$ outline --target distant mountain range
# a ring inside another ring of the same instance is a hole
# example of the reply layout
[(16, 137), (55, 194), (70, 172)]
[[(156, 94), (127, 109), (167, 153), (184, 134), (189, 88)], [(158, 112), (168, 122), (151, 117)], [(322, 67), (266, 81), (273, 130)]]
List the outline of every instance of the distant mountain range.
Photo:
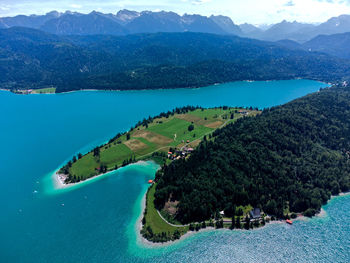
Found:
[(84, 35), (99, 34), (122, 35), (140, 33), (173, 32), (198, 32), (220, 34), (231, 34), (242, 35), (240, 27), (234, 24), (229, 17), (219, 16), (213, 16), (209, 17), (197, 15), (186, 15), (181, 16), (172, 12), (152, 12), (150, 11), (138, 12), (126, 10), (121, 10), (116, 15), (112, 14), (105, 14), (94, 11), (88, 14), (84, 14), (68, 11), (64, 13), (60, 13), (53, 11), (44, 15), (40, 15), (8, 17), (0, 18), (0, 28), (7, 28), (17, 26), (39, 29), (51, 33), (61, 35)]
[(350, 15), (340, 15), (342, 16), (332, 18), (325, 22), (318, 25), (293, 22), (283, 21), (280, 23), (273, 25), (265, 31), (260, 30), (256, 30), (248, 29), (252, 32), (247, 31), (242, 28), (243, 33), (248, 37), (271, 41), (276, 41), (286, 39), (293, 40), (302, 43), (310, 40), (315, 37), (319, 35), (329, 35), (350, 32)]
[(122, 10), (115, 14), (105, 14), (94, 11), (88, 14), (84, 14), (68, 11), (64, 13), (53, 11), (44, 15), (39, 15), (7, 17), (0, 18), (0, 28), (7, 28), (16, 26), (33, 28), (42, 30), (49, 33), (61, 35), (92, 35), (96, 34), (111, 35), (123, 35), (139, 33), (178, 32), (197, 32), (218, 34), (222, 35), (229, 34), (245, 37), (269, 41), (275, 41), (287, 39), (301, 43), (306, 42), (319, 35), (327, 35), (350, 32), (350, 15), (342, 15), (338, 17), (334, 17), (323, 23), (318, 25), (284, 21), (276, 24), (264, 27), (259, 27), (249, 24), (236, 25), (229, 17), (223, 16), (212, 16), (208, 17), (199, 15), (190, 15), (186, 14), (181, 16), (173, 12), (157, 12), (147, 11), (139, 12), (127, 10)]
[(29, 28), (14, 27), (7, 29), (0, 29), (0, 88), (15, 89), (22, 89), (48, 87), (55, 86), (58, 92), (83, 89), (140, 89), (198, 87), (216, 83), (243, 80), (263, 80), (305, 78), (326, 81), (340, 81), (350, 75), (350, 61), (334, 57), (326, 54), (308, 51), (302, 46), (292, 41), (285, 41), (274, 43), (228, 35), (186, 32), (178, 33), (168, 33), (134, 34), (123, 36), (99, 35), (75, 36), (60, 36)]

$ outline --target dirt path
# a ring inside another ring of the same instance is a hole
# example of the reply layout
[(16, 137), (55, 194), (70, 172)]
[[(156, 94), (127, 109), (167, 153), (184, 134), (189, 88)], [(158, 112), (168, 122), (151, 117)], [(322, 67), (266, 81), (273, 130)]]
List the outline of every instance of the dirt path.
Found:
[(189, 224), (183, 225), (176, 225), (168, 222), (161, 214), (158, 210), (156, 210), (158, 214), (164, 222), (165, 222), (169, 225), (175, 227), (184, 227), (189, 226)]

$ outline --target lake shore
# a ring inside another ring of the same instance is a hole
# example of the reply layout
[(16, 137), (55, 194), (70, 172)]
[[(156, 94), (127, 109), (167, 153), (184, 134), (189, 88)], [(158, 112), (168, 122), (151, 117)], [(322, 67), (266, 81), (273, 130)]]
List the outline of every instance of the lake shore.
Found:
[(106, 173), (94, 176), (83, 181), (82, 181), (75, 183), (65, 183), (65, 181), (66, 175), (60, 174), (59, 175), (58, 171), (54, 172), (53, 177), (55, 188), (56, 190), (63, 189), (73, 187), (85, 183), (96, 180), (98, 177), (105, 176), (117, 170), (113, 170)]
[[(240, 82), (243, 83), (250, 83), (262, 81), (267, 82), (289, 81), (297, 80), (301, 80), (303, 78), (298, 77), (296, 78), (292, 78), (287, 80), (285, 79), (278, 79), (256, 80), (252, 80), (250, 79), (233, 81), (223, 82), (214, 83), (201, 86), (176, 87), (169, 88), (165, 88), (137, 89), (83, 89), (66, 91), (62, 92), (48, 93), (32, 93), (29, 95), (40, 94), (67, 94), (79, 92), (90, 92), (92, 91), (97, 92), (95, 91), (104, 92), (121, 92), (125, 91), (134, 92), (144, 91), (142, 92), (157, 90), (165, 91), (168, 90), (189, 89), (195, 89), (193, 90), (204, 88), (221, 85), (225, 85), (227, 84)], [(326, 84), (329, 86), (335, 85), (336, 83), (327, 82)], [(0, 89), (0, 90), (12, 92), (12, 89)], [(325, 82), (318, 80), (316, 81), (320, 83), (325, 83)], [(20, 95), (24, 95), (22, 94), (13, 92), (15, 94)], [(308, 80), (310, 79), (305, 79)]]
[(94, 181), (98, 180), (110, 175), (111, 174), (118, 171), (131, 165), (143, 165), (150, 161), (152, 162), (152, 160), (146, 161), (141, 160), (136, 162), (119, 168), (102, 174), (96, 175), (92, 177), (82, 181), (74, 183), (68, 183), (68, 184), (64, 182), (66, 175), (60, 174), (59, 175), (59, 170), (56, 170), (52, 175), (52, 179), (54, 183), (54, 186), (56, 190), (64, 189), (73, 187)]
[[(153, 242), (148, 240), (142, 236), (141, 231), (143, 226), (142, 221), (143, 215), (146, 208), (146, 192), (143, 197), (141, 201), (141, 211), (140, 215), (137, 220), (136, 224), (137, 238), (143, 246), (151, 248), (163, 247), (176, 244), (185, 240), (188, 238), (200, 233), (215, 231), (236, 231), (240, 232), (245, 231), (257, 231), (265, 228), (268, 226), (276, 224), (287, 224), (285, 220), (276, 220), (270, 221), (264, 225), (259, 227), (247, 230), (243, 229), (234, 229), (232, 230), (224, 227), (218, 229), (214, 227), (209, 227), (203, 228), (197, 231), (189, 231), (183, 235), (177, 240), (160, 243)], [(320, 212), (311, 218), (305, 216), (300, 214), (295, 219), (291, 219), (293, 223), (299, 221), (308, 221), (319, 218), (323, 218), (327, 217), (327, 213), (324, 208), (321, 208)], [(350, 195), (350, 192), (340, 193), (340, 194), (336, 196), (331, 196), (331, 200), (328, 200), (327, 204), (333, 199), (339, 197), (346, 196)]]

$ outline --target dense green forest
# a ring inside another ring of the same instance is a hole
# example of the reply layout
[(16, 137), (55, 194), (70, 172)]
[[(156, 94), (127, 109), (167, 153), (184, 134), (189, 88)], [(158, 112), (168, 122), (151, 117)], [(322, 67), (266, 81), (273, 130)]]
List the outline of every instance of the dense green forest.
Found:
[(84, 89), (136, 89), (196, 87), (222, 82), (245, 80), (263, 80), (305, 78), (326, 81), (341, 81), (349, 75), (350, 69), (350, 61), (315, 52), (286, 48), (277, 43), (266, 42), (238, 37), (199, 33), (163, 33), (130, 35), (118, 37), (114, 36), (58, 36), (27, 28), (18, 28), (0, 29), (0, 88), (15, 89), (22, 89), (55, 87), (57, 92)]
[(169, 198), (179, 201), (176, 219), (183, 223), (198, 222), (208, 219), (219, 211), (224, 210), (228, 216), (234, 206), (250, 204), (255, 207), (260, 207), (267, 213), (282, 218), (286, 211), (298, 213), (302, 212), (309, 216), (314, 215), (329, 200), (331, 196), (350, 189), (350, 88), (330, 88), (301, 98), (284, 105), (265, 110), (262, 114), (255, 117), (245, 117), (236, 122), (214, 132), (214, 139), (202, 142), (188, 159), (175, 161), (162, 169), (156, 176), (157, 186), (155, 194), (155, 204), (157, 209), (161, 210)]

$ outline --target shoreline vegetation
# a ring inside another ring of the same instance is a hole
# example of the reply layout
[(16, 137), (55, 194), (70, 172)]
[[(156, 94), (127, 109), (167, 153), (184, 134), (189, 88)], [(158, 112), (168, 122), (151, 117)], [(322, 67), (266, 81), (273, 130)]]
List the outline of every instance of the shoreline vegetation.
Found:
[[(215, 131), (213, 141), (203, 141), (187, 159), (175, 161), (162, 167), (156, 174), (155, 183), (147, 194), (147, 207), (144, 212), (142, 235), (147, 239), (154, 242), (165, 242), (178, 239), (188, 229), (197, 231), (208, 226), (219, 228), (228, 227), (249, 229), (265, 225), (269, 220), (280, 219), (292, 224), (290, 220), (301, 216), (312, 217), (321, 212), (322, 205), (326, 204), (331, 197), (350, 190), (350, 135), (343, 131), (349, 128), (350, 89), (345, 86), (324, 89), (284, 105), (265, 110), (255, 118), (244, 118)], [(178, 225), (182, 224), (184, 229), (164, 228), (160, 231), (155, 219), (158, 210), (169, 223)]]
[[(56, 190), (68, 188), (76, 186), (80, 184), (86, 183), (92, 181), (97, 180), (114, 172), (115, 172), (121, 168), (123, 167), (120, 167), (116, 170), (112, 170), (105, 173), (96, 175), (96, 176), (91, 177), (83, 181), (72, 183), (66, 183), (65, 180), (66, 179), (65, 175), (59, 173), (59, 170), (54, 171), (56, 172), (51, 173), (51, 175), (54, 185), (54, 187)], [(140, 160), (136, 162), (129, 165), (140, 164), (141, 164), (145, 162), (146, 161)], [(150, 161), (153, 161), (151, 158)]]
[[(103, 89), (96, 89), (86, 88), (68, 91), (56, 92), (57, 88), (53, 87), (49, 88), (41, 88), (35, 89), (37, 88), (27, 89), (0, 89), (4, 91), (8, 91), (18, 95), (41, 94), (67, 94), (76, 92), (93, 91), (107, 91), (111, 92), (134, 91), (138, 91), (161, 90), (184, 89), (198, 89), (213, 86), (221, 85), (230, 83), (235, 82), (247, 82), (249, 83), (259, 81), (263, 81), (268, 82), (277, 81), (300, 80), (300, 77), (294, 77), (296, 78), (284, 79), (277, 79), (255, 80), (240, 80), (223, 82), (219, 82), (204, 84), (200, 86), (193, 86), (173, 87), (167, 88), (159, 87), (148, 89), (150, 88), (138, 89), (107, 89), (109, 88)], [(340, 85), (338, 83), (334, 82), (327, 82), (329, 86)], [(319, 80), (313, 80), (316, 81), (323, 82), (325, 81)], [(308, 79), (311, 80), (313, 79)]]
[[(162, 240), (156, 241), (150, 240), (146, 238), (143, 234), (144, 230), (143, 220), (145, 213), (147, 205), (146, 206), (147, 200), (146, 198), (150, 188), (149, 188), (147, 192), (142, 200), (140, 216), (136, 223), (137, 225), (136, 230), (142, 243), (148, 247), (152, 247), (165, 246), (173, 244), (176, 242), (182, 241), (189, 237), (198, 233), (201, 233), (205, 231), (213, 231), (223, 229), (221, 230), (234, 231), (247, 231), (243, 223), (241, 228), (232, 228), (229, 223), (224, 223), (224, 225), (221, 229), (214, 226), (209, 226), (197, 228), (196, 227), (192, 230), (189, 229), (177, 238), (170, 238), (166, 240), (160, 241)], [(299, 221), (303, 221), (308, 220), (315, 218), (323, 218), (327, 216), (327, 212), (322, 207), (319, 212), (315, 214), (312, 218), (305, 216), (301, 214), (298, 214), (297, 217), (292, 219), (292, 223)], [(275, 220), (266, 221), (264, 225), (261, 225), (257, 227), (253, 225), (248, 231), (261, 229), (269, 225), (278, 224), (286, 224), (286, 220), (282, 219), (277, 219)], [(350, 196), (350, 192), (343, 192), (336, 196), (331, 196), (331, 197), (327, 204), (336, 198), (344, 196)], [(165, 220), (164, 223), (171, 224)]]
[(217, 129), (225, 126), (245, 116), (253, 116), (260, 113), (257, 109), (230, 108), (226, 106), (208, 109), (198, 107), (186, 106), (188, 107), (177, 108), (172, 111), (164, 112), (155, 117), (150, 117), (139, 122), (127, 132), (123, 133), (119, 133), (107, 143), (96, 147), (85, 155), (80, 153), (75, 156), (66, 164), (56, 172), (56, 176), (63, 185), (67, 185), (76, 183), (117, 170), (119, 168), (138, 161), (151, 159), (160, 164), (169, 163), (174, 160), (187, 158), (198, 144), (203, 140), (211, 140), (213, 132)]
[[(140, 233), (144, 242), (149, 245), (158, 243), (167, 244), (186, 237), (188, 235), (194, 234), (204, 230), (216, 230), (220, 229), (235, 230), (251, 230), (260, 228), (273, 223), (287, 223), (291, 224), (297, 220), (304, 220), (308, 217), (302, 213), (295, 213), (287, 212), (284, 218), (276, 218), (278, 217), (268, 215), (261, 211), (257, 216), (253, 214), (254, 209), (250, 205), (246, 206), (240, 206), (234, 209), (237, 214), (230, 218), (225, 215), (223, 210), (208, 220), (205, 220), (201, 222), (193, 222), (188, 224), (182, 225), (178, 222), (169, 222), (168, 219), (173, 220), (170, 215), (167, 219), (163, 217), (164, 211), (157, 210), (154, 205), (154, 195), (156, 186), (156, 182), (148, 189), (142, 202), (146, 203), (143, 205), (142, 218), (137, 222), (141, 224)], [(313, 216), (324, 216), (325, 211), (322, 209)]]

